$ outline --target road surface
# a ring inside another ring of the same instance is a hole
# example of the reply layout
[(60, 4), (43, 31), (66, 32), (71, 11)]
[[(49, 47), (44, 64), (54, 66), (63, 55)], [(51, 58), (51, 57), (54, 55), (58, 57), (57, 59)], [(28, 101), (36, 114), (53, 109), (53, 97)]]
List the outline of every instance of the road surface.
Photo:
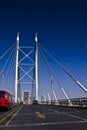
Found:
[(33, 130), (87, 130), (87, 111), (86, 109), (72, 108), (63, 107), (55, 106), (37, 105), (22, 105), (14, 109), (6, 115), (0, 119), (0, 130)]

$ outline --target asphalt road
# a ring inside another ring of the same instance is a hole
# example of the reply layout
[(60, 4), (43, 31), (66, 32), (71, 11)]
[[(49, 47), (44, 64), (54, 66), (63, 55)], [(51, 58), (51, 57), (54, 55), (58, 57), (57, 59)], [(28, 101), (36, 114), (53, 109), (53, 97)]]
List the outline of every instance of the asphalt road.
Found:
[(1, 120), (0, 118), (1, 125), (0, 123), (0, 130), (32, 130), (87, 130), (87, 110), (74, 108), (60, 107), (56, 106), (32, 105), (21, 105), (15, 110), (5, 117), (4, 116)]

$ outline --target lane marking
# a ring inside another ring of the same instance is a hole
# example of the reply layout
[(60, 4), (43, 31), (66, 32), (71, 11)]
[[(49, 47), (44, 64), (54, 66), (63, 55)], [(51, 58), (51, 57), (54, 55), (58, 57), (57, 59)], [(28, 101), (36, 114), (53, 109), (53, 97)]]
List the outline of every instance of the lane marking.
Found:
[[(82, 118), (78, 116), (75, 116), (76, 115), (69, 114), (65, 112), (60, 112), (60, 111), (57, 111), (52, 109), (48, 109), (50, 111), (54, 112), (54, 113), (52, 113), (52, 114), (63, 114), (74, 118), (80, 119), (80, 121), (68, 121), (68, 122), (47, 122), (47, 123), (45, 123), (43, 122), (43, 123), (35, 123), (35, 124), (18, 124), (18, 125), (9, 125), (10, 123), (13, 120), (13, 118), (18, 115), (23, 115), (23, 114), (18, 114), (18, 112), (22, 109), (23, 105), (18, 110), (15, 114), (13, 114), (14, 111), (12, 111), (12, 113), (11, 112), (7, 115), (7, 117), (11, 116), (12, 114), (14, 115), (12, 117), (5, 125), (5, 126), (2, 125), (2, 126), (0, 126), (0, 127), (22, 127), (23, 126), (57, 125), (57, 124), (76, 124), (76, 123), (87, 123), (87, 119), (84, 118)], [(43, 119), (43, 116), (40, 116), (46, 114), (46, 113), (42, 114), (40, 112), (37, 112), (35, 113), (38, 117)], [(27, 113), (26, 114), (27, 114)], [(48, 113), (47, 113), (48, 114)], [(51, 113), (50, 113), (51, 114)], [(6, 119), (5, 119), (6, 120)], [(1, 121), (1, 120), (0, 121)], [(81, 121), (82, 120), (82, 121)]]
[(6, 119), (12, 115), (15, 111), (13, 111), (11, 112), (6, 115), (4, 116), (6, 117), (4, 117), (0, 120), (0, 124), (2, 124)]
[(12, 118), (4, 125), (7, 126), (10, 124), (10, 123), (14, 118), (21, 109), (22, 109), (23, 105), (17, 110), (18, 111), (14, 114), (13, 114)]
[(78, 116), (67, 113), (58, 111), (51, 109), (47, 109), (50, 111), (51, 111), (62, 114), (75, 118), (85, 121), (87, 121), (87, 119), (86, 118), (82, 118)]
[(66, 113), (62, 113), (65, 115), (66, 115), (76, 118), (80, 119), (84, 121), (87, 121), (87, 119), (79, 117), (79, 116), (74, 115)]
[(34, 126), (40, 126), (53, 125), (62, 125), (66, 124), (64, 125), (69, 124), (74, 124), (83, 123), (87, 123), (87, 121), (71, 121), (69, 122), (50, 122), (44, 123), (46, 122), (41, 123), (29, 124), (21, 124), (13, 125), (3, 126), (5, 125), (0, 126), (0, 128), (2, 127), (6, 128), (5, 127), (7, 128), (12, 127), (21, 127)]
[(8, 113), (12, 110), (9, 111), (4, 113), (0, 115), (0, 119), (8, 114), (10, 114)]
[(35, 112), (36, 116), (42, 119), (45, 119), (47, 117), (45, 115), (39, 112)]

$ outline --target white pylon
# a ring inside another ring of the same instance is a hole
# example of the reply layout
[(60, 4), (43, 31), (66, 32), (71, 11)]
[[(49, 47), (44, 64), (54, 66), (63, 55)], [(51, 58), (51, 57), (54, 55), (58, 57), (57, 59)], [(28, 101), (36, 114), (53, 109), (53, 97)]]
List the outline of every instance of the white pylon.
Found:
[(18, 61), (19, 49), (19, 33), (17, 33), (16, 46), (16, 58), (15, 71), (15, 103), (17, 103), (17, 99), (18, 95), (17, 96), (18, 91), (17, 93), (18, 87), (17, 89), (18, 85)]
[(37, 34), (35, 34), (35, 40), (36, 46), (35, 50), (36, 48), (35, 55), (35, 68), (36, 80), (36, 100), (38, 100), (38, 41)]

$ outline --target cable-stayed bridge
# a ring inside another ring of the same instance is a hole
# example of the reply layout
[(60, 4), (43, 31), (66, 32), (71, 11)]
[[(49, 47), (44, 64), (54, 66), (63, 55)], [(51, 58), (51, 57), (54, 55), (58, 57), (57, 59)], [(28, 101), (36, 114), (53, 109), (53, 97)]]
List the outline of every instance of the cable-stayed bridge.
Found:
[(78, 81), (66, 68), (39, 43), (37, 33), (35, 36), (35, 43), (33, 47), (31, 46), (21, 46), (20, 43), (19, 36), (19, 32), (17, 35), (16, 42), (0, 57), (0, 64), (1, 62), (0, 69), (0, 80), (1, 84), (0, 85), (0, 89), (6, 90), (10, 92), (14, 97), (14, 102), (17, 103), (23, 101), (23, 92), (27, 90), (29, 92), (31, 100), (37, 99), (40, 103), (45, 103), (52, 104), (50, 103), (61, 104), (66, 104), (71, 105), (75, 104), (74, 101), (78, 104), (81, 104), (81, 101), (86, 101), (87, 93), (87, 88)]
[[(14, 99), (14, 108), (8, 111), (2, 111), (2, 109), (0, 109), (0, 130), (6, 129), (7, 130), (15, 130), (15, 128), (19, 129), (20, 130), (41, 130), (39, 129), (46, 130), (79, 130), (86, 130), (87, 128), (87, 88), (78, 80), (50, 53), (40, 44), (37, 34), (35, 34), (35, 42), (33, 47), (31, 46), (22, 46), (20, 45), (20, 41), (19, 32), (17, 35), (16, 42), (9, 48), (0, 57), (0, 90), (6, 90), (10, 93), (11, 93)], [(21, 101), (23, 101), (24, 92), (29, 92), (29, 97), (33, 102), (33, 100), (37, 100), (39, 101), (39, 105), (31, 104), (32, 105), (21, 104)], [(7, 103), (7, 100), (4, 102)], [(1, 101), (0, 104), (1, 106)]]

